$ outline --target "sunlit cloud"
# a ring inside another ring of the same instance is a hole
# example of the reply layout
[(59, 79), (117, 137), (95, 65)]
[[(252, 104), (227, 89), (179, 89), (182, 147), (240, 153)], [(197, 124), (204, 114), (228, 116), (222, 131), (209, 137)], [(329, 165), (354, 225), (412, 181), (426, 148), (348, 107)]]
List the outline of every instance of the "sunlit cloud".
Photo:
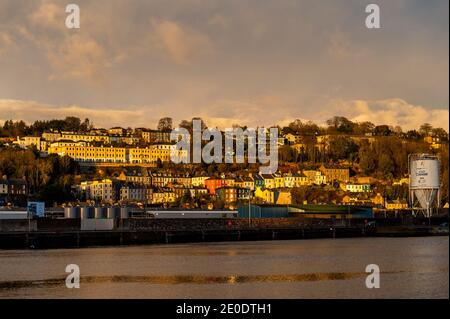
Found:
[(336, 115), (344, 116), (356, 122), (369, 121), (377, 125), (385, 124), (393, 126), (401, 126), (404, 130), (417, 129), (424, 123), (429, 123), (436, 127), (442, 127), (449, 132), (449, 109), (438, 109), (428, 110), (421, 106), (411, 104), (399, 99), (376, 101), (341, 101), (332, 100), (323, 108), (328, 110), (321, 113), (318, 120), (306, 114), (302, 117), (294, 117), (287, 116), (282, 112), (277, 111), (278, 99), (274, 97), (256, 98), (252, 101), (219, 101), (207, 111), (202, 110), (196, 113), (175, 113), (166, 105), (144, 106), (135, 106), (125, 110), (119, 109), (93, 108), (74, 105), (62, 106), (47, 105), (32, 101), (0, 100), (0, 123), (8, 119), (19, 120), (24, 120), (29, 123), (39, 120), (76, 116), (82, 119), (88, 118), (98, 127), (111, 127), (119, 125), (125, 127), (156, 127), (159, 118), (168, 116), (173, 118), (175, 125), (185, 119), (189, 120), (193, 117), (200, 117), (211, 127), (225, 128), (239, 125), (252, 127), (277, 125), (286, 126), (295, 119), (299, 118), (305, 122), (311, 120), (320, 125), (325, 125), (326, 120)]
[(182, 26), (179, 24), (173, 21), (157, 19), (152, 19), (151, 23), (153, 30), (152, 39), (156, 47), (160, 49), (174, 62), (180, 64), (185, 64), (190, 63), (193, 59), (198, 58), (210, 53), (212, 49), (212, 45), (210, 39), (206, 36), (200, 33)]
[(401, 99), (389, 99), (377, 101), (365, 101), (361, 100), (349, 101), (330, 101), (329, 112), (330, 117), (334, 114), (345, 116), (354, 121), (359, 122), (369, 121), (378, 124), (384, 124), (394, 126), (399, 126), (405, 129), (417, 129), (424, 123), (429, 123), (436, 127), (441, 127), (448, 131), (449, 129), (449, 109), (435, 109), (429, 110), (422, 106), (411, 104)]

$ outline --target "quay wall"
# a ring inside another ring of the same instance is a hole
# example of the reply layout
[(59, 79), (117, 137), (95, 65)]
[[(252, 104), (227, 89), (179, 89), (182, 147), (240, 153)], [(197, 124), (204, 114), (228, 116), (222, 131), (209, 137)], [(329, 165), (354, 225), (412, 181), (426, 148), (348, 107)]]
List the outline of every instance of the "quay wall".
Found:
[[(136, 218), (122, 219), (48, 219), (20, 220), (0, 220), (0, 249), (25, 249), (74, 248), (82, 247), (180, 243), (199, 242), (298, 239), (323, 238), (333, 238), (379, 236), (389, 237), (396, 236), (428, 236), (434, 234), (432, 230), (443, 223), (448, 222), (448, 218), (414, 219), (395, 218), (371, 219), (355, 219), (343, 220), (296, 218), (270, 218), (252, 219), (242, 218), (220, 219), (140, 219)], [(448, 235), (448, 225), (446, 230), (442, 231), (440, 235)]]

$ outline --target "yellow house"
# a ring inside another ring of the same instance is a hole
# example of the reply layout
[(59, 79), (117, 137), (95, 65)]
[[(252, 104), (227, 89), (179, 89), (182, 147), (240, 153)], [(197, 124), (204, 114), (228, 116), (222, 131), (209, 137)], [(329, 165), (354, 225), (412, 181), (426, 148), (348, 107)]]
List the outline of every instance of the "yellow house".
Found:
[(275, 188), (284, 188), (285, 186), (285, 180), (283, 176), (278, 174), (275, 174), (274, 176)]
[(104, 180), (85, 181), (78, 185), (77, 186), (78, 191), (82, 194), (84, 194), (87, 200), (97, 200), (105, 202), (112, 202), (119, 199), (118, 196), (118, 184), (114, 181), (110, 179), (102, 179)]
[(61, 137), (61, 133), (60, 133), (56, 131), (47, 131), (42, 134), (42, 138), (47, 141), (49, 142), (53, 142), (59, 140)]
[(284, 186), (290, 188), (295, 187), (294, 177), (293, 175), (289, 173), (290, 174), (285, 174), (283, 175), (284, 181)]
[(176, 196), (174, 192), (168, 188), (158, 188), (154, 190), (153, 189), (152, 198), (152, 204), (171, 203), (176, 201)]
[(284, 181), (284, 185), (283, 187), (291, 188), (295, 187), (306, 186), (311, 184), (307, 176), (297, 173), (293, 174), (289, 173), (283, 175)]
[(376, 182), (377, 180), (375, 178), (368, 176), (357, 176), (359, 177), (355, 177), (354, 179), (357, 184), (372, 184)]
[(194, 176), (196, 177), (192, 177), (192, 186), (201, 187), (205, 187), (205, 181), (209, 178), (211, 177), (207, 176)]
[(111, 139), (110, 136), (106, 135), (90, 134), (86, 134), (70, 132), (62, 132), (61, 135), (60, 139), (66, 140), (79, 141), (92, 142), (96, 141), (97, 142), (101, 142), (109, 144), (111, 143)]
[(73, 158), (77, 161), (86, 162), (97, 162), (120, 163), (155, 163), (159, 159), (163, 162), (168, 162), (171, 160), (171, 156), (175, 153), (182, 157), (186, 156), (187, 152), (184, 150), (177, 150), (161, 148), (131, 148), (109, 147), (100, 147), (76, 145), (51, 145), (48, 150), (48, 154), (57, 154), (61, 156), (69, 156)]
[(322, 171), (310, 170), (306, 170), (302, 172), (307, 178), (310, 184), (314, 184), (319, 185), (328, 183), (327, 182), (327, 177), (320, 172)]
[(276, 185), (274, 176), (271, 174), (261, 174), (262, 179), (263, 178), (264, 182), (264, 186), (267, 190), (268, 189), (276, 188)]
[(289, 205), (292, 203), (292, 199), (290, 191), (286, 190), (268, 189), (257, 187), (255, 193), (255, 197), (261, 199), (265, 202), (270, 204), (285, 205)]
[(379, 193), (377, 193), (377, 195), (373, 197), (372, 196), (372, 200), (371, 198), (373, 204), (375, 205), (379, 205), (384, 206), (385, 202), (384, 197)]
[(293, 175), (294, 179), (294, 183), (295, 187), (306, 186), (311, 185), (311, 183), (307, 176), (303, 174), (295, 174)]
[(257, 187), (255, 191), (255, 198), (258, 198), (263, 200), (264, 202), (273, 204), (275, 201), (274, 196), (274, 192), (266, 188)]
[(409, 183), (409, 177), (405, 177), (407, 178), (402, 178), (399, 180), (394, 181), (392, 185), (404, 185), (402, 184), (408, 185)]
[(104, 147), (82, 146), (51, 146), (48, 150), (48, 154), (57, 154), (61, 156), (65, 156), (66, 155), (71, 157), (77, 161), (96, 162), (126, 163), (127, 161), (125, 148)]
[(291, 133), (289, 133), (284, 136), (285, 138), (289, 143), (290, 144), (294, 144), (299, 143), (302, 139), (303, 138), (299, 135), (295, 135)]
[(255, 188), (255, 184), (253, 178), (250, 176), (244, 176), (242, 177), (244, 184), (244, 188), (252, 190), (256, 189)]
[(336, 180), (337, 181), (348, 182), (350, 177), (350, 172), (349, 168), (339, 167), (340, 166), (326, 165), (322, 165), (319, 169), (330, 183)]
[(398, 200), (387, 200), (385, 204), (386, 209), (391, 210), (395, 210), (404, 209), (408, 208), (408, 203), (404, 200), (396, 199)]
[(41, 139), (41, 137), (31, 136), (26, 136), (22, 138), (17, 136), (17, 140), (12, 143), (15, 144), (22, 148), (26, 148), (28, 147), (35, 146), (38, 150), (43, 151), (47, 150), (47, 145), (46, 141)]
[(280, 205), (291, 205), (292, 203), (292, 201), (291, 192), (287, 190), (276, 190), (274, 196), (275, 200), (275, 204)]
[(363, 184), (345, 183), (341, 182), (339, 185), (341, 190), (346, 191), (352, 193), (367, 193), (371, 191), (371, 187), (370, 184)]
[(347, 204), (354, 203), (358, 201), (358, 198), (356, 197), (352, 197), (348, 195), (345, 195), (342, 199), (342, 203)]

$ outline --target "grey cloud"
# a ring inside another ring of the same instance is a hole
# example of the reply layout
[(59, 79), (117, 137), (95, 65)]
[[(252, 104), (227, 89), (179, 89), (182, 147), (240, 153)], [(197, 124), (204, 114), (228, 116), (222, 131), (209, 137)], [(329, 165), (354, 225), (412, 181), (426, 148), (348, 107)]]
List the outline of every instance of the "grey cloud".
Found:
[[(88, 105), (87, 112), (91, 109), (119, 109), (143, 116), (149, 121), (160, 114), (183, 118), (198, 115), (222, 121), (282, 121), (297, 117), (321, 121), (332, 112), (338, 112), (330, 101), (385, 101), (397, 98), (412, 106), (419, 105), (428, 115), (448, 109), (448, 1), (379, 0), (382, 14), (382, 30), (370, 31), (364, 27), (365, 16), (364, 3), (359, 0), (285, 0), (261, 1), (257, 0), (203, 1), (76, 0), (81, 7), (82, 28), (78, 31), (64, 29), (64, 3), (56, 0), (0, 0), (0, 100), (35, 101), (43, 105), (53, 105), (55, 109), (68, 110), (64, 105)], [(405, 125), (413, 121), (407, 115), (418, 110), (401, 104), (401, 113), (386, 110), (383, 103), (374, 103), (365, 111), (372, 116), (394, 116), (407, 118)], [(271, 102), (262, 97), (273, 97)]]

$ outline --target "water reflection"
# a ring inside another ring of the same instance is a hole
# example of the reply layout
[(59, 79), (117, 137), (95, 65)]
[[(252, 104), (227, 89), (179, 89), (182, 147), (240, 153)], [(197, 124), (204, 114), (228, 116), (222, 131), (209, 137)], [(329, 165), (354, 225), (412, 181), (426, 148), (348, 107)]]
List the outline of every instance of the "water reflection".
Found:
[[(157, 284), (173, 285), (178, 284), (230, 284), (252, 283), (265, 282), (291, 282), (314, 281), (343, 280), (352, 279), (367, 276), (367, 273), (359, 272), (351, 272), (347, 273), (340, 272), (336, 273), (321, 273), (299, 274), (258, 275), (240, 275), (218, 276), (185, 275), (165, 276), (129, 276), (125, 275), (107, 276), (87, 276), (81, 278), (81, 283), (95, 284), (106, 283), (134, 283)], [(56, 279), (36, 280), (10, 281), (0, 282), (0, 289), (13, 289), (37, 287), (65, 285), (65, 278), (54, 278)], [(402, 271), (386, 272), (384, 274), (402, 273)]]
[[(418, 298), (423, 297), (448, 298), (448, 237), (430, 237), (426, 238), (372, 238), (253, 242), (213, 243), (123, 247), (109, 247), (82, 249), (0, 251), (0, 298), (336, 298)], [(381, 289), (367, 289), (365, 285), (366, 276), (365, 269), (368, 264), (378, 264), (381, 270)], [(65, 283), (67, 264), (78, 264), (81, 271), (81, 289), (67, 289)]]

